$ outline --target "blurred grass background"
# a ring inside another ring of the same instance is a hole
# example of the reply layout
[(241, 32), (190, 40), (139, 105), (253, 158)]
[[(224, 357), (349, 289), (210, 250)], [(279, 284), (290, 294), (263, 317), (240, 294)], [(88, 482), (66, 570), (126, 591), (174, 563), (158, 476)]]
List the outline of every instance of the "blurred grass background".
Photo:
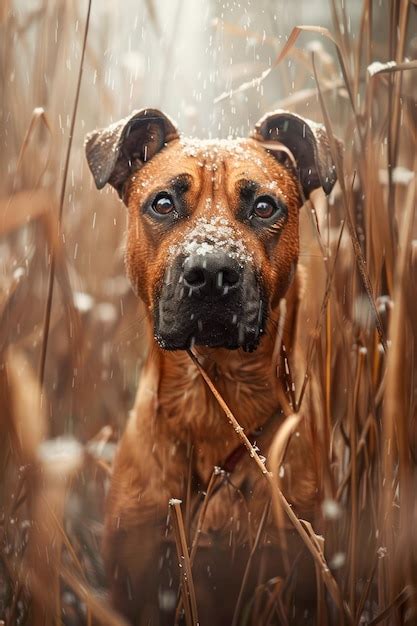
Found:
[[(298, 346), (307, 364), (314, 408), (290, 400), (294, 411), (307, 411), (314, 420), (323, 505), (315, 531), (324, 536), (327, 560), (338, 584), (346, 608), (340, 611), (320, 603), (319, 623), (348, 623), (416, 623), (417, 546), (415, 501), (417, 385), (416, 374), (417, 274), (415, 208), (417, 93), (415, 62), (417, 55), (417, 7), (411, 0), (249, 1), (158, 0), (91, 3), (79, 97), (74, 109), (89, 4), (84, 1), (5, 0), (0, 8), (0, 168), (0, 353), (0, 618), (7, 624), (90, 623), (93, 615), (107, 623), (121, 623), (97, 594), (105, 586), (98, 555), (104, 499), (114, 448), (131, 407), (146, 348), (142, 324), (143, 313), (124, 276), (123, 255), (125, 209), (110, 190), (97, 194), (83, 155), (84, 134), (145, 106), (159, 107), (174, 118), (184, 133), (204, 137), (245, 136), (264, 112), (282, 107), (323, 123), (345, 142), (344, 163), (339, 165), (341, 183), (327, 202), (319, 192), (302, 208), (300, 262), (306, 267), (307, 278)], [(291, 40), (292, 29), (301, 23), (328, 28), (335, 42), (324, 31), (310, 30)], [(294, 366), (296, 398), (302, 398), (305, 371)], [(52, 257), (55, 263), (50, 326), (47, 306)], [(67, 168), (66, 157), (72, 123), (74, 130)], [(286, 44), (289, 49), (278, 65), (274, 63)], [(263, 80), (256, 80), (268, 67), (273, 69)], [(379, 65), (394, 60), (399, 67)]]

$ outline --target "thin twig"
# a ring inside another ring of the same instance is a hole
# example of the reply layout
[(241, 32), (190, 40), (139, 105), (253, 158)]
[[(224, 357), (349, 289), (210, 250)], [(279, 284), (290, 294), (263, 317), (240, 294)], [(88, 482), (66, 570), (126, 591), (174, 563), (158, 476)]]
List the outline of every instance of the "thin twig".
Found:
[(380, 339), (382, 345), (385, 351), (387, 350), (387, 343), (381, 319), (376, 306), (373, 290), (366, 267), (366, 263), (362, 251), (351, 213), (351, 209), (350, 204), (347, 199), (346, 188), (343, 173), (343, 167), (340, 159), (338, 153), (331, 127), (330, 118), (325, 104), (316, 69), (314, 57), (314, 52), (312, 56), (313, 69), (318, 91), (319, 100), (322, 111), (327, 134), (333, 157), (339, 183), (342, 191), (342, 195), (345, 207), (346, 217), (350, 236), (355, 254), (358, 269), (367, 295), (369, 300)]
[(349, 544), (350, 558), (349, 590), (350, 602), (350, 607), (353, 615), (356, 613), (357, 553), (358, 517), (358, 489), (357, 466), (357, 426), (356, 419), (361, 378), (364, 363), (365, 353), (361, 348), (358, 354), (358, 358), (355, 381), (350, 423), (351, 468), (351, 517), (350, 540)]
[(203, 504), (201, 506), (196, 529), (191, 547), (190, 558), (191, 566), (193, 565), (198, 546), (198, 544), (202, 529), (208, 506), (213, 489), (219, 475), (221, 474), (216, 467), (212, 474), (207, 488), (206, 493)]

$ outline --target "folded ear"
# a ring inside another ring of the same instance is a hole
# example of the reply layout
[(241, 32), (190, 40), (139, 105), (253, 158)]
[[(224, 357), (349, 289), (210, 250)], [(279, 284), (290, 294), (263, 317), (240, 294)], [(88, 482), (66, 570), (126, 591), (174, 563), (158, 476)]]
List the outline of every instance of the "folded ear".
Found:
[(161, 112), (155, 109), (143, 109), (103, 129), (93, 131), (86, 136), (85, 146), (87, 161), (94, 178), (97, 188), (102, 189), (108, 182), (116, 189), (120, 197), (122, 197), (124, 184), (132, 173), (141, 167), (163, 148), (166, 143), (178, 137), (178, 132), (171, 120)]
[[(293, 155), (299, 175), (300, 181), (305, 197), (308, 198), (311, 192), (318, 187), (322, 187), (326, 194), (330, 193), (337, 179), (336, 170), (333, 162), (326, 131), (322, 125), (289, 112), (280, 110), (267, 114), (259, 120), (255, 127), (254, 138), (262, 143), (265, 148), (272, 151), (280, 151), (280, 144), (287, 148)], [(341, 157), (343, 148), (341, 141), (335, 140)]]

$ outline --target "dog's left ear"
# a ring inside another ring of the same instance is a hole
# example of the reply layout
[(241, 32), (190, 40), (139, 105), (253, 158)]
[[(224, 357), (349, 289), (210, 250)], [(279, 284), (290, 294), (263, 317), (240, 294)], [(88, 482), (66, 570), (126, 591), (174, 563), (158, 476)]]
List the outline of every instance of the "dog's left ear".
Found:
[[(332, 158), (325, 128), (320, 124), (283, 110), (279, 110), (267, 114), (259, 120), (255, 127), (253, 138), (261, 142), (267, 150), (279, 152), (281, 144), (288, 149), (294, 158), (304, 196), (308, 198), (311, 192), (315, 189), (322, 187), (326, 194), (330, 193), (337, 179), (336, 170)], [(340, 141), (336, 140), (337, 150), (342, 154), (343, 147)]]
[(178, 138), (178, 132), (172, 121), (160, 111), (155, 109), (143, 109), (103, 129), (93, 131), (86, 136), (85, 145), (86, 155), (88, 163), (98, 189), (102, 189), (107, 183), (111, 184), (122, 198), (125, 183), (131, 174), (145, 164), (171, 140)]

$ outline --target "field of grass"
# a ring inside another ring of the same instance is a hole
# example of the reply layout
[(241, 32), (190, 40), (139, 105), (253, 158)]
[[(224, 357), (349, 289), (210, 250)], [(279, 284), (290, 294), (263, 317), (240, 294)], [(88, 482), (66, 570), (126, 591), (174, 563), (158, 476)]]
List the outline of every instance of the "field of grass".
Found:
[[(172, 62), (184, 5), (178, 0), (168, 32), (161, 22), (162, 10), (157, 0), (140, 1), (140, 22), (105, 2), (100, 9), (89, 1), (15, 2), (7, 0), (0, 6), (0, 165), (0, 509), (0, 625), (13, 626), (124, 624), (107, 603), (100, 551), (104, 504), (114, 451), (132, 403), (146, 348), (142, 324), (143, 313), (123, 273), (125, 211), (113, 192), (97, 194), (85, 163), (82, 140), (86, 132), (146, 105), (163, 107), (171, 95), (165, 84), (172, 73), (190, 94), (188, 80)], [(417, 624), (417, 225), (415, 220), (417, 156), (417, 3), (413, 0), (323, 1), (329, 19), (326, 27), (302, 25), (277, 36), (272, 18), (277, 4), (298, 16), (292, 2), (259, 2), (265, 30), (235, 20), (213, 0), (206, 28), (215, 46), (238, 49), (239, 59), (223, 69), (226, 79), (214, 81), (211, 94), (177, 101), (185, 131), (216, 135), (217, 119), (222, 119), (221, 133), (247, 131), (246, 113), (254, 121), (269, 109), (284, 108), (325, 124), (334, 156), (336, 136), (345, 142), (344, 159), (336, 162), (339, 183), (328, 200), (318, 191), (301, 210), (301, 261), (306, 273), (297, 364), (292, 362), (287, 401), (291, 411), (280, 447), (291, 437), (291, 426), (301, 416), (310, 418), (322, 496), (316, 528), (291, 518), (316, 558), (317, 624)], [(153, 59), (132, 49), (122, 57), (108, 44), (120, 23), (151, 43), (158, 56), (158, 90), (149, 97)], [(289, 623), (294, 597), (277, 593), (282, 622)], [(214, 112), (209, 124), (198, 116), (201, 97)], [(234, 3), (233, 15), (258, 9), (254, 3)], [(285, 507), (276, 489), (270, 497)], [(256, 626), (267, 626), (269, 620), (259, 617)]]

